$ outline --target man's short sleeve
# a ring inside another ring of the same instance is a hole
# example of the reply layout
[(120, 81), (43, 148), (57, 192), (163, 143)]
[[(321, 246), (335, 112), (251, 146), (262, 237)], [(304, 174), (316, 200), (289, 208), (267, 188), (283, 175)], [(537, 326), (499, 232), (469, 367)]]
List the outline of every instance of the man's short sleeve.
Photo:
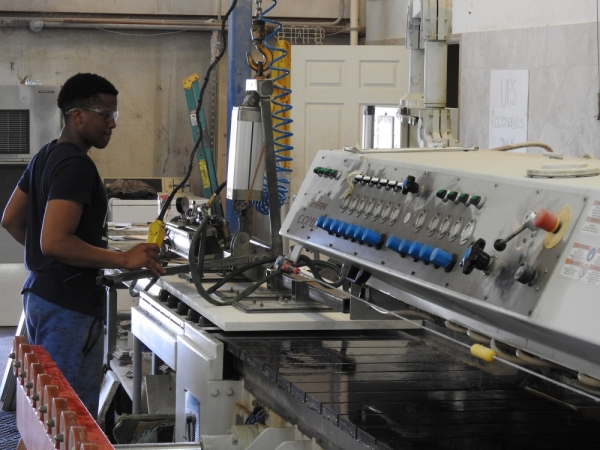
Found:
[(71, 155), (70, 157), (62, 159), (56, 163), (49, 178), (50, 184), (48, 187), (48, 200), (58, 199), (76, 201), (84, 204), (91, 205), (91, 200), (93, 189), (97, 176), (97, 171), (91, 160), (87, 155)]
[(20, 190), (26, 194), (29, 194), (30, 188), (31, 173), (33, 165), (35, 160), (35, 155), (32, 160), (28, 165), (25, 170), (17, 184), (17, 186)]

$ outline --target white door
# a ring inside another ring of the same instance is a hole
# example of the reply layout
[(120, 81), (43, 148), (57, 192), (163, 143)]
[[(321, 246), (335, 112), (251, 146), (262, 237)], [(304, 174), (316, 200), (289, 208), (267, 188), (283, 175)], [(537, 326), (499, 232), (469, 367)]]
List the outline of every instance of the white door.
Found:
[(384, 105), (397, 106), (401, 97), (408, 91), (409, 51), (402, 46), (307, 46), (297, 45), (292, 47), (291, 85), (292, 93), (291, 100), (293, 107), (291, 112), (293, 137), (291, 141), (294, 148), (292, 155), (291, 196), (297, 192), (316, 153), (322, 149), (340, 149), (346, 146), (358, 146), (361, 140), (362, 110), (363, 105)]

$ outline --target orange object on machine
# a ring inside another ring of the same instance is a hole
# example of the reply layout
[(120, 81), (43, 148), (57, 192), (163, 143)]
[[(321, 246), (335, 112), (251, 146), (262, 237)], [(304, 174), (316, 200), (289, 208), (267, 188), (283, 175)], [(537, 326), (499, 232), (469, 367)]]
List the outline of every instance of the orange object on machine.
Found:
[(113, 450), (114, 448), (45, 350), (41, 346), (29, 345), (23, 342), (23, 339), (15, 339), (13, 350), (15, 358), (15, 370), (20, 368), (19, 372), (27, 372), (26, 379), (22, 378), (16, 389), (17, 413), (17, 426), (24, 444), (28, 450), (54, 450), (60, 447), (62, 440), (62, 448), (73, 448), (89, 450)]
[(536, 215), (534, 222), (534, 226), (548, 232), (556, 234), (560, 229), (561, 225), (561, 221), (557, 215), (552, 213), (546, 209), (542, 208)]

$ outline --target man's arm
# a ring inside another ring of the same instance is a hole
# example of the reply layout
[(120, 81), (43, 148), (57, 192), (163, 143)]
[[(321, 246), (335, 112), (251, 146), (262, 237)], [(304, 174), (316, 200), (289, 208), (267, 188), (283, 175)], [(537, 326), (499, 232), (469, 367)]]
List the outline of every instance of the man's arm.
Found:
[(6, 229), (13, 238), (22, 245), (25, 245), (25, 241), (27, 217), (27, 211), (28, 195), (22, 191), (19, 187), (16, 187), (7, 204), (4, 211), (1, 222), (2, 227)]
[(83, 209), (83, 204), (75, 201), (55, 199), (48, 201), (45, 212), (41, 236), (41, 249), (45, 256), (52, 257), (64, 263), (82, 267), (101, 268), (112, 268), (134, 270), (144, 268), (148, 269), (158, 276), (165, 272), (157, 260), (160, 248), (154, 244), (140, 244), (125, 252), (117, 252), (93, 246), (83, 241), (74, 234), (78, 226)]

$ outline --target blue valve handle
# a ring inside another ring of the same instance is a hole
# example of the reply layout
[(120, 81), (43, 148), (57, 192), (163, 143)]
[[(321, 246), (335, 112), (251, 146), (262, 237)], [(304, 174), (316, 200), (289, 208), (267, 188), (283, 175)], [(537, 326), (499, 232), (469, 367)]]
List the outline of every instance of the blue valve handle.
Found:
[(354, 236), (357, 226), (353, 224), (348, 224), (344, 233), (344, 236), (347, 238), (351, 239), (355, 239)]
[(322, 216), (322, 215), (318, 217), (316, 221), (316, 226), (319, 228), (323, 228), (324, 223), (327, 218), (326, 216)]
[(340, 221), (338, 226), (334, 231), (335, 233), (340, 235), (346, 237), (345, 232), (346, 234), (346, 230), (349, 224), (345, 222)]
[(423, 246), (424, 245), (418, 242), (413, 242), (408, 251), (408, 255), (416, 259), (419, 259), (419, 254)]
[(353, 238), (358, 241), (362, 243), (363, 242), (362, 238), (366, 230), (366, 228), (358, 226), (357, 226), (354, 232)]
[(369, 229), (365, 229), (367, 230), (363, 233), (362, 240), (363, 242), (373, 246), (377, 246), (381, 243), (382, 239), (382, 235), (378, 233), (373, 230)]
[(408, 254), (410, 248), (413, 243), (413, 242), (407, 239), (404, 239), (399, 245), (398, 250), (401, 255), (404, 255)]
[(430, 258), (434, 248), (428, 245), (423, 245), (419, 253), (419, 259), (420, 259), (427, 264), (430, 262)]
[(395, 252), (400, 253), (399, 248), (400, 244), (402, 243), (402, 239), (392, 235), (388, 239), (386, 243), (386, 247), (394, 251)]
[(431, 263), (440, 267), (441, 267), (447, 271), (451, 270), (456, 262), (456, 258), (454, 255), (439, 248), (435, 248), (431, 254), (430, 259)]
[(333, 219), (329, 224), (327, 231), (334, 233), (337, 233), (338, 228), (342, 223), (341, 221)]

